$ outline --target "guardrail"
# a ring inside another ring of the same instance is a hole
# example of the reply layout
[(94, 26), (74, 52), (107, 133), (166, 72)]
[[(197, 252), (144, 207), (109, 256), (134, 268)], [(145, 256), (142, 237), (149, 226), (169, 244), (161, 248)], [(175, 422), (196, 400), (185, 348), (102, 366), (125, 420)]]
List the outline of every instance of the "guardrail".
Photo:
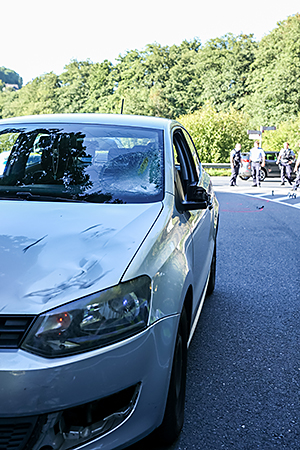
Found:
[(230, 169), (231, 167), (230, 163), (202, 163), (202, 166), (205, 168), (222, 169)]

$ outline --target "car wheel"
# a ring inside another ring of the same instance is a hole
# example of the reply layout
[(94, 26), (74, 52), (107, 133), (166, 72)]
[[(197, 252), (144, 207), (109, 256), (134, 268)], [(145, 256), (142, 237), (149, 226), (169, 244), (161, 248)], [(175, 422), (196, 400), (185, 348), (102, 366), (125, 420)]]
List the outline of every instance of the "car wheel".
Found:
[(171, 445), (178, 437), (181, 431), (184, 420), (185, 395), (186, 387), (187, 354), (188, 328), (186, 311), (184, 307), (181, 315), (177, 334), (170, 382), (166, 407), (163, 422), (156, 432), (156, 437), (162, 445)]
[(215, 287), (216, 275), (216, 259), (217, 261), (216, 254), (216, 240), (215, 242), (214, 251), (211, 263), (210, 271), (209, 275), (209, 279), (207, 289), (207, 295), (211, 295), (213, 292)]
[(245, 181), (247, 181), (250, 177), (251, 176), (240, 175), (240, 178)]
[(260, 181), (264, 181), (266, 177), (266, 171), (263, 169), (261, 169), (260, 172)]

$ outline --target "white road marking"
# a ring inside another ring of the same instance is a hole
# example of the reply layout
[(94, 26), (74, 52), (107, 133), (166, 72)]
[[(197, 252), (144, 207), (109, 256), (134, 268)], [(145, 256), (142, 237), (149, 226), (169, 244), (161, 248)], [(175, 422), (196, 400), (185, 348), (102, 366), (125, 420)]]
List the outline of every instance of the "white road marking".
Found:
[[(300, 209), (300, 203), (291, 203), (290, 201), (296, 199), (291, 197), (292, 194), (295, 194), (298, 198), (298, 191), (292, 191), (286, 187), (279, 187), (267, 186), (262, 183), (261, 187), (253, 187), (250, 185), (244, 185), (240, 182), (238, 186), (234, 187), (229, 186), (229, 181), (224, 179), (228, 177), (213, 177), (213, 183), (214, 189), (216, 193), (220, 192), (224, 192), (244, 195), (250, 197), (281, 204), (298, 209)], [(300, 198), (300, 191), (299, 193), (299, 200)], [(254, 192), (248, 192), (252, 190)]]

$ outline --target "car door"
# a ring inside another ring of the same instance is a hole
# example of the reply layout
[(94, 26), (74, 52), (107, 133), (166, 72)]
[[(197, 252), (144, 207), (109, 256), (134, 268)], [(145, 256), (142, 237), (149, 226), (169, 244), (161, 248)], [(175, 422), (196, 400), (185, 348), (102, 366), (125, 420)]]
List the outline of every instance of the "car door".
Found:
[(265, 163), (265, 167), (267, 172), (267, 175), (273, 177), (280, 176), (280, 169), (278, 164), (277, 166), (277, 157), (278, 155), (274, 152), (265, 152), (266, 159)]
[[(211, 207), (209, 205), (205, 208), (201, 209), (182, 211), (180, 212), (185, 215), (191, 229), (193, 246), (192, 266), (194, 283), (194, 295), (195, 301), (194, 308), (197, 309), (197, 303), (200, 299), (204, 290), (209, 272), (214, 243), (213, 242), (213, 215)], [(184, 129), (178, 128), (173, 132), (173, 146), (175, 163), (176, 183), (176, 194), (182, 198), (177, 202), (179, 213), (180, 211), (180, 201), (185, 200), (189, 201), (189, 191), (191, 187), (197, 186), (205, 192), (209, 186), (209, 177), (200, 170), (200, 163), (193, 143), (189, 135)]]

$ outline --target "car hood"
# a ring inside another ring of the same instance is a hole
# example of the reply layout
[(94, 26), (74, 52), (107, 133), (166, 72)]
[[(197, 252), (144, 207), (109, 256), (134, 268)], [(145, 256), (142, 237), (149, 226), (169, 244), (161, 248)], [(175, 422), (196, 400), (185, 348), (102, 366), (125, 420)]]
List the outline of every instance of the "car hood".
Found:
[(125, 205), (99, 204), (1, 201), (0, 242), (0, 314), (37, 314), (59, 305), (90, 294), (118, 283), (127, 267), (162, 209), (162, 203)]

